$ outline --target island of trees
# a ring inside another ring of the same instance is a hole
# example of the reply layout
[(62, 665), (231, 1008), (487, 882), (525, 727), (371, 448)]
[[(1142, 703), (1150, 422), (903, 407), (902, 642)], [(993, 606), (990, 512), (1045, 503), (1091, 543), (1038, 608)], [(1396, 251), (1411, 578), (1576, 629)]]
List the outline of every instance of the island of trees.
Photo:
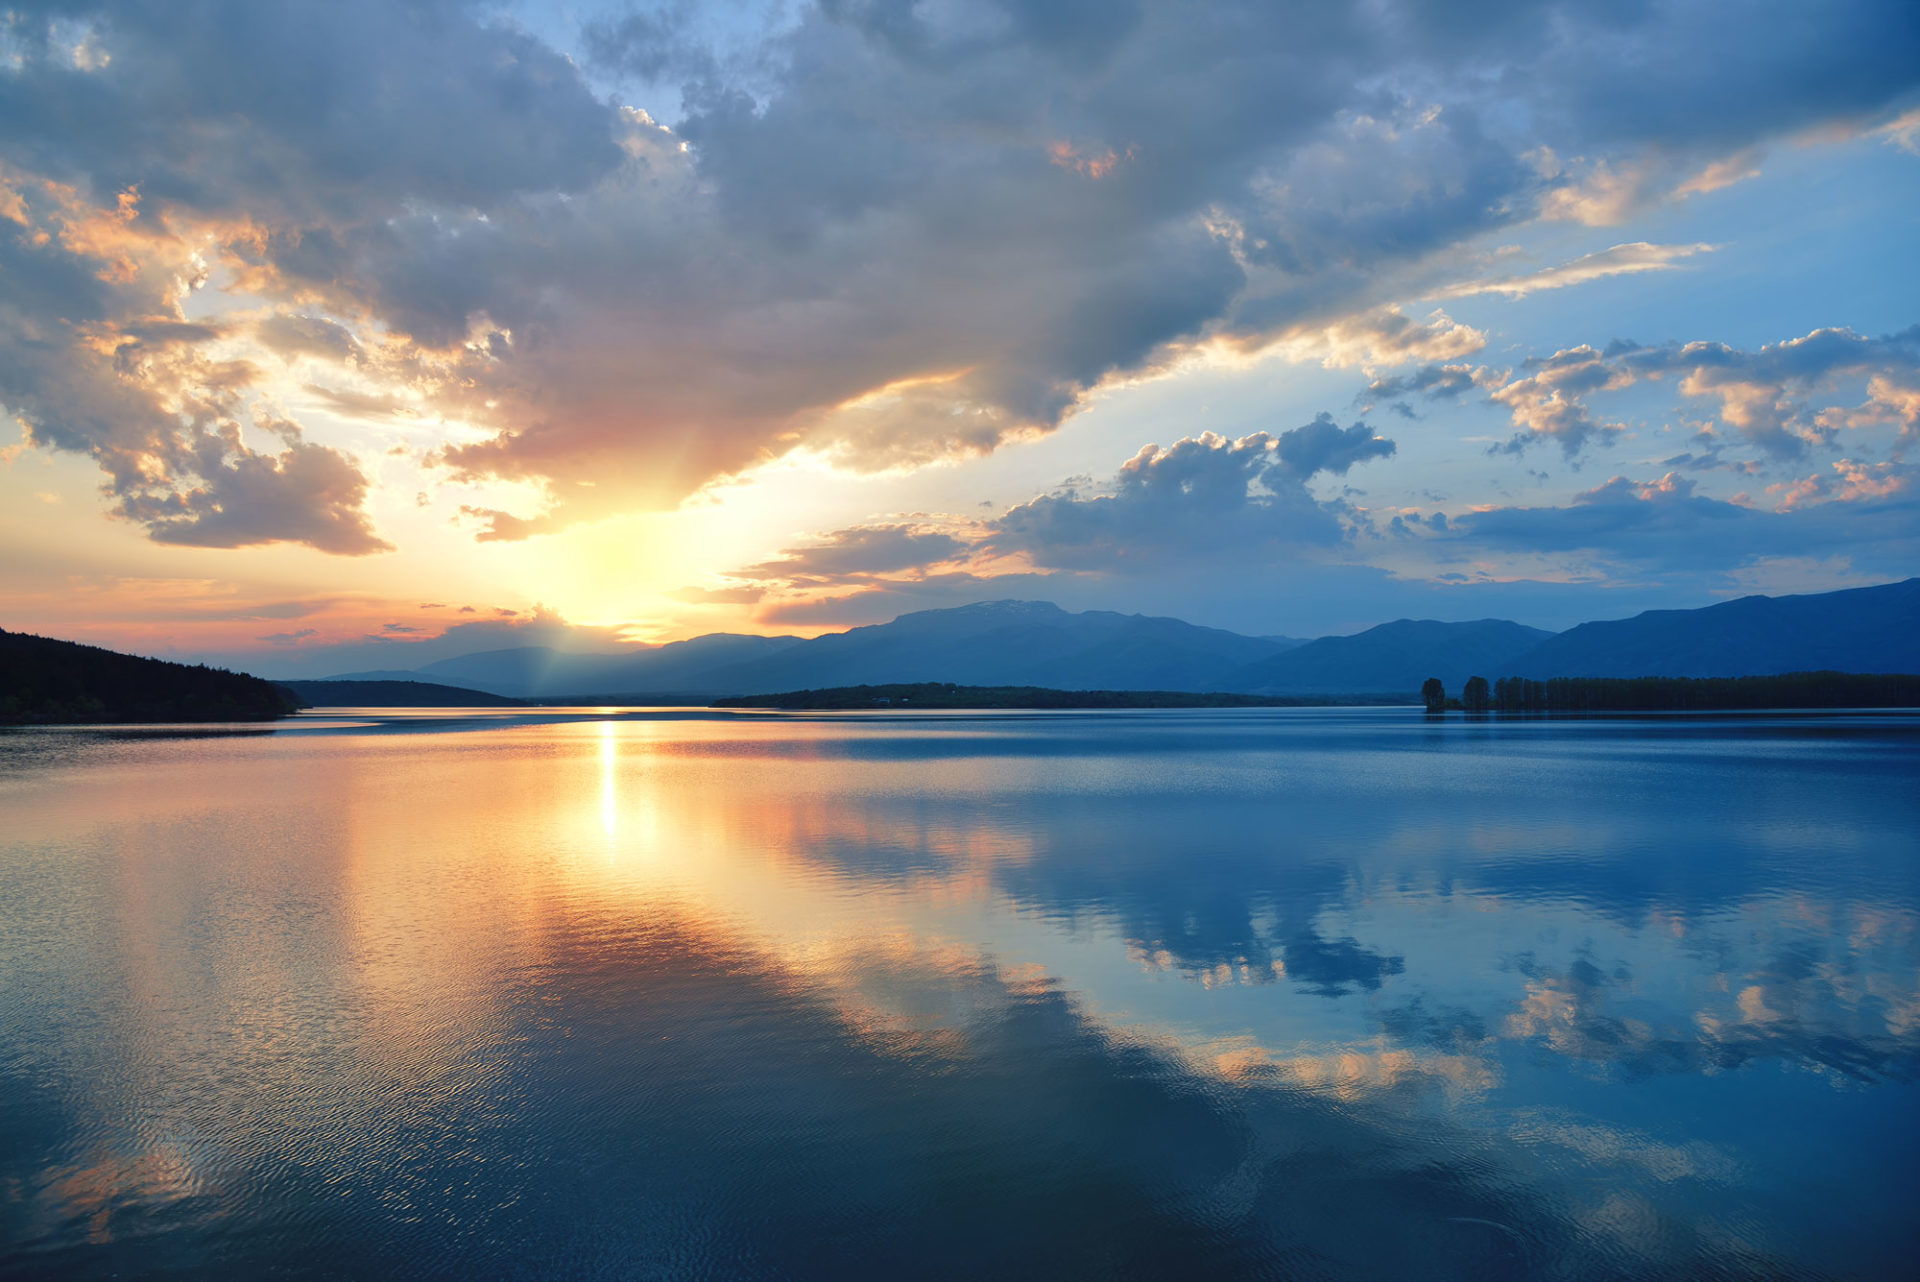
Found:
[(1863, 674), (1822, 671), (1773, 675), (1715, 678), (1642, 677), (1638, 678), (1552, 678), (1544, 681), (1511, 676), (1489, 684), (1484, 677), (1469, 678), (1458, 700), (1448, 698), (1439, 679), (1429, 678), (1421, 693), (1428, 713), (1437, 715), (1453, 707), (1474, 714), (1569, 714), (1631, 712), (1844, 708), (1920, 708), (1920, 674)]
[(122, 654), (105, 649), (28, 634), (0, 631), (0, 724), (75, 724), (261, 721), (287, 716), (305, 705), (293, 693), (260, 678), (199, 665), (192, 666)]
[(1048, 709), (1071, 710), (1169, 708), (1208, 708), (1390, 705), (1404, 703), (1404, 696), (1272, 696), (1164, 691), (1096, 690), (1071, 691), (1038, 687), (989, 687), (934, 683), (910, 683), (841, 687), (715, 699), (711, 706), (795, 710), (917, 709)]

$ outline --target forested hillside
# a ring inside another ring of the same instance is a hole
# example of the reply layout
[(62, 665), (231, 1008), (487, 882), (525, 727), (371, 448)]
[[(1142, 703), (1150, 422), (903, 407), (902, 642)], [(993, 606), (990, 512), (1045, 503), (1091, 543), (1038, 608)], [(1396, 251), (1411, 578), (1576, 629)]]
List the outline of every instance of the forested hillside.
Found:
[(138, 657), (77, 643), (0, 630), (0, 724), (124, 723), (256, 721), (285, 717), (303, 706), (299, 698), (264, 679), (223, 670)]

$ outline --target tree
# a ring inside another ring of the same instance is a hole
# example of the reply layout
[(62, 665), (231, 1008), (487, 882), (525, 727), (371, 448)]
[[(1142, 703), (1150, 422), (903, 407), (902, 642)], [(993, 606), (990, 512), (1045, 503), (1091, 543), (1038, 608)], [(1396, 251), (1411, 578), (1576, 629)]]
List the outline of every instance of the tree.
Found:
[(1443, 683), (1436, 677), (1430, 677), (1423, 684), (1421, 692), (1428, 714), (1439, 714), (1445, 711), (1446, 697)]
[(1490, 687), (1486, 678), (1479, 676), (1473, 676), (1465, 683), (1462, 693), (1462, 706), (1467, 713), (1486, 713), (1490, 706)]

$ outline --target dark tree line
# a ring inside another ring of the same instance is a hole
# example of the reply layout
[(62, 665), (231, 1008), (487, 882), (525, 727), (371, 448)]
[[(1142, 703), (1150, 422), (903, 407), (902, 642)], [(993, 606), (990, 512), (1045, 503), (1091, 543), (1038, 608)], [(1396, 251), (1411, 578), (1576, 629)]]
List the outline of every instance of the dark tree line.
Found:
[(296, 695), (260, 678), (199, 665), (193, 666), (126, 655), (96, 647), (0, 630), (0, 724), (255, 721), (284, 717), (304, 706)]
[(1492, 710), (1510, 714), (1818, 708), (1920, 707), (1920, 674), (1859, 674), (1824, 671), (1761, 676), (1717, 678), (1555, 678), (1542, 681), (1517, 677), (1503, 678), (1492, 685)]

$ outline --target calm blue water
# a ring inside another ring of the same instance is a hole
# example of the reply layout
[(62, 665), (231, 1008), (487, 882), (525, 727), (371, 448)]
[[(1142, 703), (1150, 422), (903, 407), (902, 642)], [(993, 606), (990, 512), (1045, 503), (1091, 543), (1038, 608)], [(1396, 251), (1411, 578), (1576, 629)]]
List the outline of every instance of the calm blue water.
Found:
[(0, 1276), (1689, 1278), (1915, 1276), (1920, 1247), (1920, 718), (1867, 715), (1430, 725), (1410, 711), (1263, 711), (921, 716), (515, 715), (309, 716), (270, 734), (24, 731), (0, 736)]

